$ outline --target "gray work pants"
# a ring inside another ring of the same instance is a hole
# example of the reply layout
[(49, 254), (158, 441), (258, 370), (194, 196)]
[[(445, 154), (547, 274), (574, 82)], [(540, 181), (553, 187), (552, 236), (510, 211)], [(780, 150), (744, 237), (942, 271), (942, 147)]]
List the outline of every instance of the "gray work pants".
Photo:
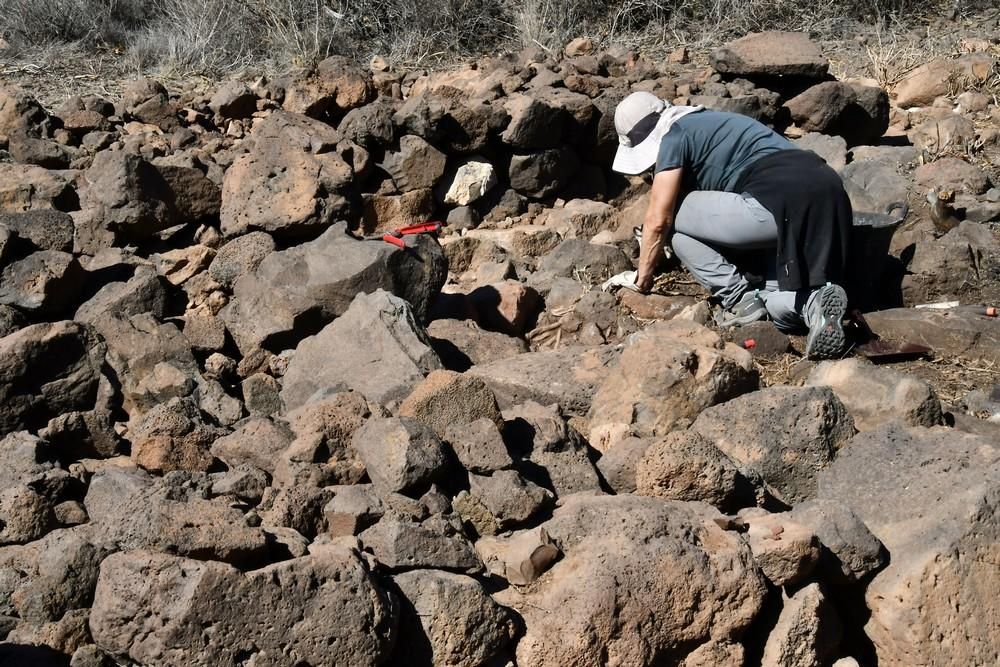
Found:
[(695, 191), (686, 196), (676, 215), (672, 247), (678, 258), (699, 283), (711, 292), (725, 309), (734, 306), (752, 287), (733, 262), (726, 258), (726, 252), (760, 250), (772, 254), (768, 261), (769, 273), (760, 292), (771, 318), (780, 330), (793, 330), (802, 326), (803, 319), (801, 314), (808, 292), (780, 291), (777, 284), (775, 267), (777, 236), (777, 228), (773, 215), (751, 195), (714, 191)]

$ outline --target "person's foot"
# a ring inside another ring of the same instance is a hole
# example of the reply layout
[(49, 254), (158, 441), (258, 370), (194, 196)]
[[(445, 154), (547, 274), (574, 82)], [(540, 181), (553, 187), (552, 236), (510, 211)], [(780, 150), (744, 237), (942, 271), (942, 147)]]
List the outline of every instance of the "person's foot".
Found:
[(728, 327), (741, 326), (763, 319), (768, 315), (764, 301), (759, 296), (757, 290), (752, 290), (745, 293), (741, 299), (730, 308), (721, 310), (716, 317), (716, 322), (719, 326), (724, 328)]
[(806, 343), (806, 357), (816, 359), (824, 359), (837, 358), (844, 353), (847, 343), (843, 325), (843, 321), (847, 308), (847, 296), (843, 288), (835, 284), (829, 283), (811, 294), (805, 309), (805, 320), (809, 330)]

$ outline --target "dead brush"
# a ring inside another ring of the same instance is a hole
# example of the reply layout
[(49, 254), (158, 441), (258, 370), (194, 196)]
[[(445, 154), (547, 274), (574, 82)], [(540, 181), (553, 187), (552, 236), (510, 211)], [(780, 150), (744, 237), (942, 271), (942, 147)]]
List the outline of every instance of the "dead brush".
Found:
[(927, 60), (927, 54), (919, 45), (907, 40), (902, 40), (897, 31), (886, 32), (880, 25), (876, 25), (873, 44), (869, 41), (865, 46), (865, 50), (868, 60), (868, 73), (884, 88), (890, 88), (900, 81), (904, 75)]
[[(82, 54), (97, 47), (114, 47), (134, 73), (202, 74), (219, 78), (248, 68), (268, 72), (282, 72), (290, 66), (307, 66), (331, 54), (347, 55), (363, 62), (378, 54), (398, 68), (438, 66), (480, 55), (538, 45), (556, 54), (570, 38), (588, 34), (599, 48), (639, 49), (655, 59), (680, 44), (708, 47), (755, 30), (804, 30), (839, 38), (865, 21), (895, 22), (894, 16), (915, 16), (929, 7), (914, 0), (850, 0), (830, 6), (800, 0), (486, 0), (203, 0), (0, 0), (0, 36), (12, 45), (0, 58), (43, 44), (79, 44)], [(890, 81), (916, 62), (901, 40), (898, 45), (887, 38), (872, 48), (870, 58), (880, 80)], [(932, 0), (931, 11), (941, 3)]]

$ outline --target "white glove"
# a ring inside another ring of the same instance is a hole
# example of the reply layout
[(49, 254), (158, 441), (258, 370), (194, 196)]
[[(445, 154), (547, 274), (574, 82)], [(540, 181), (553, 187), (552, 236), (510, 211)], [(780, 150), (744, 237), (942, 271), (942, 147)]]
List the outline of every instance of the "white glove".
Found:
[(612, 277), (601, 285), (602, 291), (609, 292), (616, 288), (625, 288), (636, 292), (640, 292), (637, 283), (638, 272), (634, 270), (630, 271), (625, 271)]

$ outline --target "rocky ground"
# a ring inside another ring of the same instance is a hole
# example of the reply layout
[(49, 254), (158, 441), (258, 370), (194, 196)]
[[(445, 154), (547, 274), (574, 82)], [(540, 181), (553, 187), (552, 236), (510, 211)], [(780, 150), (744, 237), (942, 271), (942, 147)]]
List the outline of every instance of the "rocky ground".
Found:
[[(582, 38), (557, 55), (538, 49), (442, 72), (395, 73), (378, 60), (364, 68), (337, 57), (285, 78), (227, 82), (206, 95), (172, 94), (154, 80), (132, 81), (118, 100), (76, 96), (46, 110), (24, 88), (0, 87), (0, 630), (3, 665), (685, 665), (995, 665), (1000, 657), (1000, 390), (1000, 325), (984, 309), (1000, 301), (998, 47), (971, 41), (965, 54), (925, 62), (887, 91), (871, 80), (836, 80), (820, 48), (801, 34), (750, 35), (708, 55), (676, 51), (666, 62), (595, 50)], [(818, 364), (800, 359), (801, 342), (762, 322), (731, 333), (714, 329), (704, 292), (669, 265), (652, 295), (602, 293), (599, 282), (633, 266), (647, 183), (610, 174), (614, 105), (632, 90), (759, 117), (820, 154), (841, 173), (857, 211), (873, 213), (907, 200), (911, 213), (885, 250), (858, 262), (855, 278), (872, 327), (884, 340), (930, 346), (924, 359), (876, 366), (860, 355)], [(448, 221), (441, 238), (408, 235), (403, 250), (380, 240), (382, 232), (435, 217)], [(958, 308), (913, 309), (947, 300)]]

